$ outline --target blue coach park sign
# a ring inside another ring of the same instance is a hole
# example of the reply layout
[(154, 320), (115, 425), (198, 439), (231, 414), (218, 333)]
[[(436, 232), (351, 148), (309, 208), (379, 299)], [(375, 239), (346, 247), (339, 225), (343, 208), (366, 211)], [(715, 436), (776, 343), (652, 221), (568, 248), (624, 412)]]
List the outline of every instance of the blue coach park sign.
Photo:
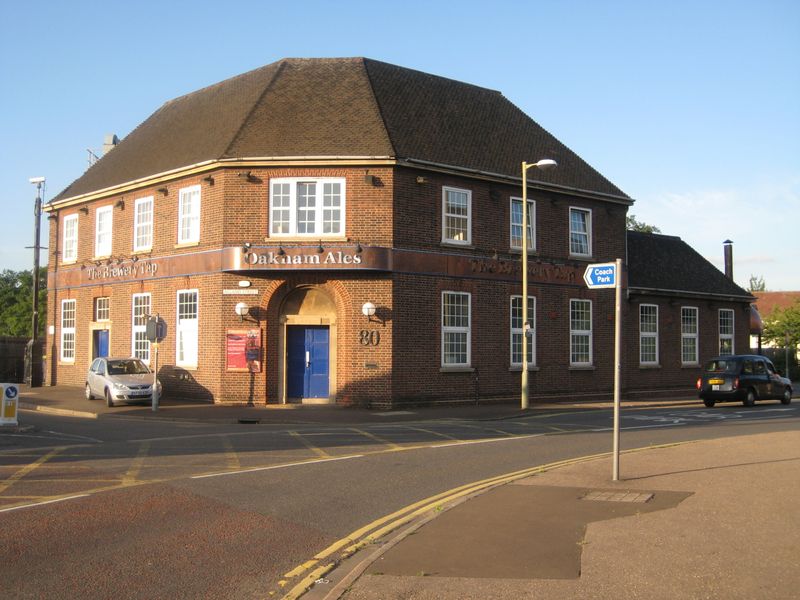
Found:
[(616, 287), (617, 279), (617, 267), (616, 263), (601, 263), (588, 265), (583, 277), (589, 289), (613, 288)]

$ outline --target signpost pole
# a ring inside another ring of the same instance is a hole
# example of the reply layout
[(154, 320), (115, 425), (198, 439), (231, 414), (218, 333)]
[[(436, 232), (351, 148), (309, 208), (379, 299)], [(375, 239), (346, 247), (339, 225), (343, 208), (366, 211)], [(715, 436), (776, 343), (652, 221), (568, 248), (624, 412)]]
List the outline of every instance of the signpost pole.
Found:
[(158, 342), (153, 344), (154, 350), (154, 368), (152, 390), (152, 411), (157, 412), (159, 405), (159, 395), (157, 381), (158, 366), (159, 346)]
[(622, 275), (622, 263), (621, 259), (616, 259), (615, 304), (615, 338), (614, 361), (614, 422), (613, 445), (613, 481), (619, 481), (619, 452), (620, 418), (621, 356), (622, 326), (621, 311), (622, 287), (621, 283)]

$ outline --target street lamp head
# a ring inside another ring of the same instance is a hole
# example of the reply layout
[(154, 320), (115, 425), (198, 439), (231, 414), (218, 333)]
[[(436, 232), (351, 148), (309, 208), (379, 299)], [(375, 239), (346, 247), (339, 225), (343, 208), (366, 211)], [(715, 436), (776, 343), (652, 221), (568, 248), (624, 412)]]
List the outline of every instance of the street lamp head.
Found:
[(532, 165), (537, 168), (542, 170), (546, 170), (554, 168), (557, 166), (557, 162), (552, 159), (542, 159)]
[(32, 184), (40, 184), (45, 182), (45, 177), (41, 176), (39, 177), (33, 177), (29, 178), (29, 182)]

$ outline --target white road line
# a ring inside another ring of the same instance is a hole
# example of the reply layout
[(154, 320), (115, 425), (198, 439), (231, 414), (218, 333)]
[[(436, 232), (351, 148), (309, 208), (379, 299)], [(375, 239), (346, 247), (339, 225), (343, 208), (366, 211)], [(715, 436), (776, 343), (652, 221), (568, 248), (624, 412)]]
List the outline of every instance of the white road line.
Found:
[(232, 475), (285, 468), (289, 467), (310, 465), (336, 461), (340, 461), (364, 457), (360, 454), (358, 455), (351, 455), (347, 456), (291, 463), (261, 467), (252, 468), (235, 471), (231, 471), (202, 475), (192, 476), (191, 479), (199, 479)]
[(41, 506), (54, 503), (61, 502), (73, 499), (88, 497), (91, 494), (81, 494), (83, 495), (78, 495), (46, 501), (42, 502), (7, 508), (0, 509), (0, 513), (9, 512), (26, 508)]
[(494, 438), (475, 440), (469, 440), (449, 443), (437, 444), (427, 447), (434, 449), (475, 444), (491, 443), (496, 442), (505, 442), (531, 438), (544, 436), (548, 434), (544, 433), (540, 433), (538, 434), (524, 435), (512, 437)]

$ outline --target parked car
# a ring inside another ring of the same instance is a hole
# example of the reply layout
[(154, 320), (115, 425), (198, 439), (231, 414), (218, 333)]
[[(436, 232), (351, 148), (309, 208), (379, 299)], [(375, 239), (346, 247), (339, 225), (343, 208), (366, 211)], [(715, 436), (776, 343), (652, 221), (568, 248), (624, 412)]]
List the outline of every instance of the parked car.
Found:
[(736, 401), (740, 399), (746, 407), (753, 406), (756, 400), (769, 399), (780, 399), (782, 404), (790, 404), (792, 396), (792, 385), (790, 380), (781, 376), (768, 358), (758, 355), (732, 355), (715, 357), (706, 364), (696, 384), (699, 396), (707, 407), (713, 407), (716, 402)]
[[(153, 373), (143, 361), (137, 358), (106, 358), (94, 359), (87, 374), (85, 388), (85, 395), (88, 401), (98, 396), (105, 398), (107, 406), (114, 406), (117, 401), (131, 402), (152, 401), (152, 393)], [(160, 380), (157, 386), (159, 397), (162, 391)]]

